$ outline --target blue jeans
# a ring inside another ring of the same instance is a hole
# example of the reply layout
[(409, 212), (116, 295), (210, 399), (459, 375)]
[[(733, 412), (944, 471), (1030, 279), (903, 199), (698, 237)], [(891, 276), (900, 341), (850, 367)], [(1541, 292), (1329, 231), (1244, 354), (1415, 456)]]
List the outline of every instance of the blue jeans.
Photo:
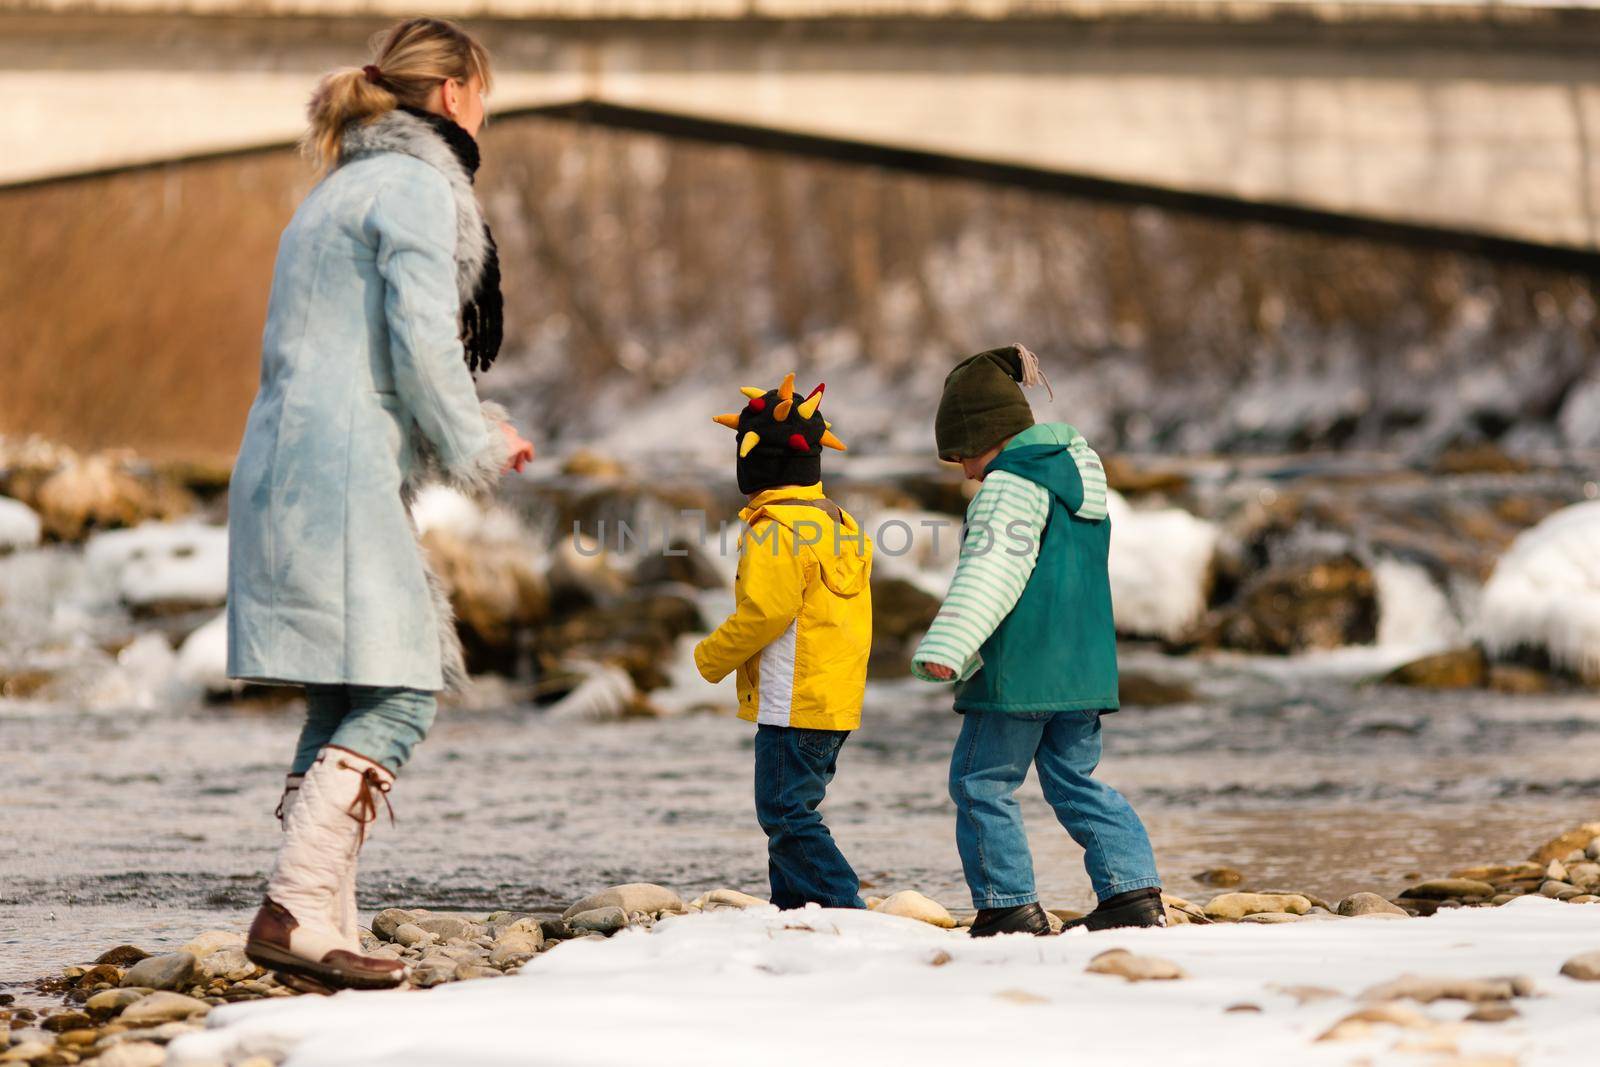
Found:
[(377, 762), (395, 774), (408, 761), (416, 744), (426, 736), (438, 710), (434, 693), (414, 689), (335, 685), (306, 685), (307, 715), (298, 742), (290, 773), (303, 774), (314, 764), (318, 752), (326, 745), (337, 745)]
[(1085, 853), (1084, 863), (1098, 898), (1102, 901), (1117, 894), (1160, 885), (1152, 849), (1142, 822), (1122, 794), (1091, 778), (1101, 756), (1100, 714), (1092, 710), (1033, 713), (967, 712), (952, 756), (949, 789), (957, 808), (957, 844), (975, 907), (982, 909), (1010, 907), (1037, 901), (1032, 862), (1020, 810), (1013, 794), (1026, 778), (1030, 763), (1036, 765), (1043, 793), (1064, 828)]
[(836, 771), (837, 756), (850, 731), (816, 730), (758, 724), (755, 742), (755, 799), (758, 821), (768, 837), (771, 902), (781, 909), (799, 908), (812, 901), (826, 907), (862, 908), (857, 875), (843, 856), (817, 810)]

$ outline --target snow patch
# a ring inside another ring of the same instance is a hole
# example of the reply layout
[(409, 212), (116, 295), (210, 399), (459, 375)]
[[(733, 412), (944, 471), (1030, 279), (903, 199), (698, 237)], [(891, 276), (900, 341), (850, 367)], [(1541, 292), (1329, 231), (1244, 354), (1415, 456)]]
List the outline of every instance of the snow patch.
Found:
[(196, 630), (185, 639), (178, 651), (175, 666), (176, 679), (180, 684), (202, 692), (216, 694), (230, 692), (239, 688), (239, 684), (227, 676), (227, 615), (223, 611)]
[(1381, 647), (1407, 650), (1419, 656), (1460, 645), (1464, 637), (1462, 627), (1446, 595), (1422, 566), (1384, 557), (1372, 566), (1379, 608), (1376, 644)]
[(1218, 527), (1179, 508), (1136, 510), (1115, 490), (1108, 492), (1108, 507), (1112, 529), (1109, 562), (1110, 581), (1116, 625), (1121, 633), (1177, 640), (1204, 612), (1208, 583), (1219, 535)]
[(84, 549), (92, 583), (97, 590), (112, 590), (129, 607), (153, 607), (162, 603), (221, 606), (226, 597), (228, 556), (226, 527), (185, 522), (181, 523), (148, 523), (129, 529), (93, 535)]
[(17, 500), (0, 496), (0, 553), (22, 548), (34, 547), (39, 544), (42, 534), (42, 526), (40, 518), (31, 508)]
[(1497, 563), (1480, 601), (1477, 626), (1486, 649), (1494, 657), (1523, 649), (1544, 651), (1554, 665), (1573, 670), (1592, 680), (1600, 679), (1600, 500), (1565, 507), (1518, 536)]
[[(1319, 1042), (1315, 1038), (1359, 1006), (1359, 992), (1407, 973), (1470, 977), (1530, 974), (1542, 995), (1516, 1001), (1523, 1017), (1512, 1024), (1456, 1026), (1449, 1032), (1463, 1056), (1513, 1055), (1523, 1067), (1570, 1064), (1576, 1050), (1600, 1043), (1600, 1022), (1589, 986), (1557, 974), (1574, 947), (1600, 942), (1600, 909), (1528, 897), (1502, 908), (1445, 910), (1431, 919), (1306, 921), (1274, 926), (1240, 924), (976, 940), (910, 919), (870, 912), (811, 909), (780, 912), (769, 906), (668, 917), (649, 932), (629, 929), (606, 941), (571, 940), (537, 957), (514, 976), (413, 992), (345, 993), (218, 1007), (203, 1031), (171, 1043), (169, 1067), (197, 1067), (267, 1053), (300, 1067), (553, 1063), (568, 1065), (814, 1064), (818, 1043), (773, 1038), (800, 1017), (848, 1062), (964, 1067), (990, 1062), (1059, 1063), (1068, 1046), (1071, 1062), (1156, 1064), (1413, 1064), (1417, 1056), (1395, 1045), (1406, 1034), (1381, 1026), (1365, 1039)], [(1091, 958), (1114, 947), (1171, 959), (1191, 976), (1177, 981), (1133, 983), (1084, 971)], [(1436, 1023), (1458, 1024), (1469, 1005), (1444, 1001), (1416, 1009)], [(1335, 996), (1303, 1002), (1282, 990), (1299, 984), (1330, 988)], [(529, 1030), (530, 1017), (561, 1021)], [(1227, 1012), (1241, 1002), (1258, 1006), (1257, 1012)]]

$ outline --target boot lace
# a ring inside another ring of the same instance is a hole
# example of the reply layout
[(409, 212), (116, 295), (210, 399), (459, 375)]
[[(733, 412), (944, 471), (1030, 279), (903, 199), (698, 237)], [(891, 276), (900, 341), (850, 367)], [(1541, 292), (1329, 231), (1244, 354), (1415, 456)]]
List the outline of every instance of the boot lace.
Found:
[(358, 771), (361, 775), (361, 785), (347, 813), (360, 824), (357, 848), (364, 844), (367, 827), (379, 818), (378, 799), (381, 798), (393, 825), (395, 821), (392, 806), (388, 797), (391, 785), (375, 767), (359, 767), (341, 759), (338, 765), (341, 769)]

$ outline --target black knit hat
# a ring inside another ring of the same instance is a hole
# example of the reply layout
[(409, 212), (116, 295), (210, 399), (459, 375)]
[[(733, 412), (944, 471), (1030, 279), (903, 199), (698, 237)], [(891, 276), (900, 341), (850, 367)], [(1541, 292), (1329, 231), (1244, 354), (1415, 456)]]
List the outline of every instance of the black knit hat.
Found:
[(764, 391), (757, 387), (741, 388), (748, 401), (742, 412), (714, 416), (716, 422), (737, 431), (737, 476), (740, 492), (749, 495), (780, 486), (815, 484), (821, 480), (821, 451), (824, 446), (843, 451), (846, 446), (832, 434), (819, 409), (825, 386), (820, 384), (801, 401), (794, 398), (794, 373), (789, 373), (777, 389)]
[(936, 448), (941, 459), (952, 461), (978, 456), (1003, 440), (1034, 425), (1033, 412), (1019, 385), (1048, 384), (1039, 368), (1037, 357), (1021, 344), (1015, 344), (982, 352), (964, 359), (947, 375), (935, 420)]

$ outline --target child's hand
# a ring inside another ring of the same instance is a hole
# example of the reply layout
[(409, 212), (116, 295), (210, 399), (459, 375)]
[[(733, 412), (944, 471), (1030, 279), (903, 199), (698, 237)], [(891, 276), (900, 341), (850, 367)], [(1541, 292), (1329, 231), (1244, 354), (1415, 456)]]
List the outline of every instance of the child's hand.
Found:
[(535, 449), (533, 444), (520, 436), (517, 430), (509, 423), (501, 423), (500, 428), (507, 442), (508, 456), (502, 474), (515, 470), (520, 473), (528, 462), (534, 458)]
[(942, 681), (953, 680), (956, 672), (947, 666), (932, 662), (924, 662), (920, 664), (922, 670), (931, 676)]

